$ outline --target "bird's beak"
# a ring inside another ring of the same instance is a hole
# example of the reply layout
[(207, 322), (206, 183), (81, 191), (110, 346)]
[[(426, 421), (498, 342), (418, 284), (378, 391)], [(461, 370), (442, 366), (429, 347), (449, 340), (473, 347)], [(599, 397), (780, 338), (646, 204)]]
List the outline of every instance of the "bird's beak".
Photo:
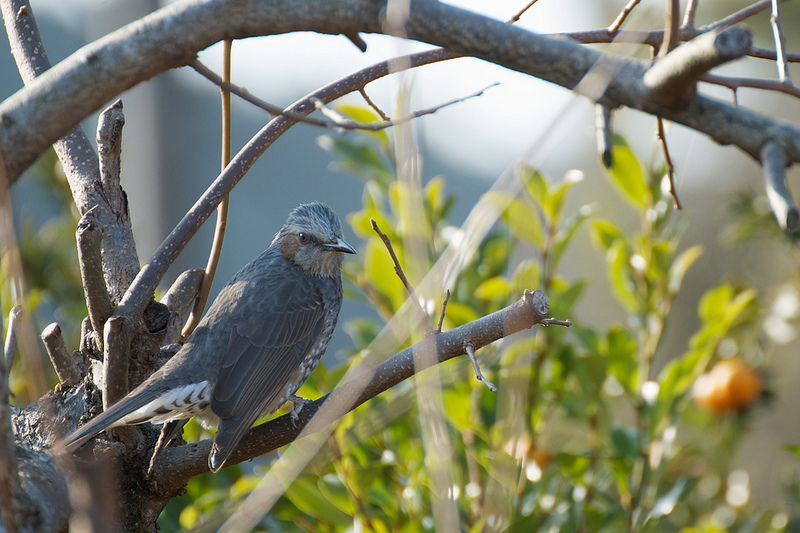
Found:
[(343, 253), (356, 254), (356, 250), (349, 244), (340, 238), (335, 241), (330, 243), (325, 243), (324, 246), (330, 250)]

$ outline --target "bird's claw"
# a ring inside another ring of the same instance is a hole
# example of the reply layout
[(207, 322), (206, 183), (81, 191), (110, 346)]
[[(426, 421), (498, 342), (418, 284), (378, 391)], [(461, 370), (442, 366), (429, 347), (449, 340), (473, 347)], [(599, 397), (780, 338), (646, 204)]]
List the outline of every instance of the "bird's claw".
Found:
[(291, 394), (287, 400), (293, 403), (293, 407), (290, 413), (291, 420), (294, 427), (297, 427), (297, 423), (299, 420), (299, 415), (304, 406), (309, 403), (313, 401)]

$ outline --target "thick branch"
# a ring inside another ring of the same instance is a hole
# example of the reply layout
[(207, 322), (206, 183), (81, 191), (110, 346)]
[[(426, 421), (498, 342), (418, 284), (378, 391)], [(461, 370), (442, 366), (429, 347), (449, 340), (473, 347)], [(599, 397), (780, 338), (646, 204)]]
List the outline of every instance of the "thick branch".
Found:
[(749, 31), (740, 27), (734, 27), (722, 31), (716, 30), (702, 35), (680, 46), (657, 61), (644, 75), (643, 82), (656, 102), (666, 105), (678, 105), (690, 100), (694, 92), (695, 85), (701, 75), (716, 66), (728, 61), (742, 57), (750, 48), (752, 41)]
[(80, 219), (76, 233), (80, 270), (87, 307), (93, 329), (97, 334), (94, 339), (98, 342), (97, 350), (102, 351), (102, 339), (100, 335), (106, 321), (111, 315), (113, 311), (113, 306), (107, 290), (103, 273), (102, 256), (102, 227), (97, 219), (98, 208), (96, 207), (86, 212)]
[[(122, 91), (167, 69), (188, 64), (199, 50), (225, 38), (240, 38), (307, 30), (332, 33), (382, 32), (384, 3), (370, 0), (335, 1), (331, 0), (285, 0), (269, 2), (204, 0), (170, 5), (81, 49), (0, 105), (0, 143), (9, 177), (12, 181), (51, 143), (86, 116)], [(432, 0), (412, 0), (404, 33), (410, 38), (442, 46), (456, 53), (473, 55), (572, 89), (601, 58), (601, 53), (566, 39), (543, 36)], [(757, 160), (760, 148), (769, 137), (777, 135), (783, 139), (789, 161), (800, 160), (800, 128), (710, 99), (696, 97), (682, 110), (670, 111), (648, 99), (641, 83), (647, 64), (637, 59), (605, 57), (603, 63), (612, 64), (617, 74), (610, 79), (600, 103), (612, 106), (623, 105), (657, 115), (705, 133), (722, 144), (735, 144)]]
[[(506, 308), (449, 331), (435, 334), (437, 358), (425, 367), (415, 366), (414, 352), (419, 343), (409, 347), (374, 367), (354, 371), (355, 375), (326, 396), (304, 406), (295, 425), (288, 414), (254, 427), (241, 441), (228, 463), (233, 464), (248, 460), (290, 443), (302, 432), (308, 434), (322, 429), (356, 407), (433, 364), (441, 363), (466, 353), (465, 345), (469, 344), (476, 350), (497, 340), (538, 324), (559, 323), (550, 321), (546, 316), (549, 310), (549, 301), (544, 293), (537, 290), (532, 293), (526, 290), (522, 298)], [(169, 491), (178, 488), (189, 479), (208, 470), (207, 458), (211, 445), (211, 439), (163, 450), (155, 463), (154, 480), (161, 489)], [(321, 416), (313, 417), (319, 410)], [(430, 338), (420, 342), (429, 343)]]
[[(118, 217), (120, 203), (110, 206), (107, 200), (108, 191), (104, 190), (99, 167), (99, 160), (89, 139), (79, 125), (80, 119), (62, 125), (59, 133), (37, 149), (34, 158), (46, 149), (49, 144), (53, 144), (69, 183), (73, 198), (80, 213), (84, 214), (94, 207), (98, 209), (96, 217), (105, 230), (103, 237), (103, 245), (106, 279), (112, 295), (118, 299), (140, 267), (127, 211), (124, 217)], [(0, 2), (0, 6), (12, 51), (20, 74), (27, 87), (41, 85), (40, 76), (60, 77), (50, 71), (50, 65), (28, 0), (9, 0)], [(18, 127), (26, 128), (25, 124), (17, 124), (14, 118), (0, 113), (0, 151), (8, 155), (10, 148), (2, 141), (6, 133)], [(44, 94), (39, 95), (52, 102), (61, 99), (59, 91), (45, 83)], [(61, 122), (58, 113), (73, 114), (68, 108), (81, 103), (61, 101), (63, 109), (50, 116), (50, 122)], [(92, 86), (91, 80), (75, 81), (84, 84), (86, 90), (96, 91), (99, 86)], [(101, 79), (95, 79), (94, 83), (100, 85), (106, 83)], [(46, 113), (37, 117), (47, 121)], [(18, 174), (13, 174), (14, 178), (9, 177), (12, 183)], [(114, 193), (118, 198), (121, 193), (117, 186), (118, 192)], [(34, 136), (39, 136), (38, 132), (29, 132)], [(117, 290), (119, 286), (124, 286), (121, 291)], [(98, 101), (98, 107), (104, 103)]]

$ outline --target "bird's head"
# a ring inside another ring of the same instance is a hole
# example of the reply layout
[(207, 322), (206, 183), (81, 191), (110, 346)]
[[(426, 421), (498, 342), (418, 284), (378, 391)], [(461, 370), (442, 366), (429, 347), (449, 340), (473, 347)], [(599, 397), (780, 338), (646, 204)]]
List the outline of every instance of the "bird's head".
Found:
[(325, 204), (315, 202), (296, 207), (290, 214), (285, 224), (273, 239), (272, 246), (277, 245), (285, 258), (309, 273), (325, 276), (335, 276), (340, 274), (342, 263), (342, 253), (356, 253), (352, 246), (343, 240), (341, 224), (337, 215)]

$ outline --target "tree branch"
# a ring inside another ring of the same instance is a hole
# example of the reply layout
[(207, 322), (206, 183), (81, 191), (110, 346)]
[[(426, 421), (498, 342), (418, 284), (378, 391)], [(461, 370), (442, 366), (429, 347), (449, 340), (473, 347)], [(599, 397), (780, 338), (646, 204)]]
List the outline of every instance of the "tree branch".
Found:
[(695, 85), (700, 76), (712, 68), (728, 61), (742, 57), (750, 49), (752, 41), (749, 31), (740, 27), (735, 27), (724, 30), (715, 30), (700, 36), (682, 45), (658, 60), (644, 75), (643, 82), (655, 101), (668, 106), (682, 105), (691, 100), (694, 93)]
[(116, 311), (117, 315), (135, 317), (140, 313), (151, 297), (157, 285), (171, 264), (201, 226), (213, 212), (223, 197), (228, 194), (266, 149), (286, 131), (298, 122), (292, 115), (307, 115), (315, 110), (314, 100), (328, 103), (348, 93), (357, 91), (370, 82), (394, 72), (452, 58), (453, 54), (443, 50), (435, 50), (409, 55), (378, 63), (335, 81), (302, 98), (287, 108), (287, 113), (273, 119), (245, 145), (186, 214), (135, 278)]
[[(542, 291), (526, 292), (518, 301), (505, 308), (446, 332), (436, 334), (433, 338), (436, 344), (436, 358), (426, 358), (427, 366), (415, 365), (414, 351), (419, 349), (419, 342), (375, 366), (355, 369), (352, 377), (325, 396), (304, 406), (295, 425), (289, 414), (268, 421), (250, 430), (232, 454), (229, 465), (245, 461), (281, 447), (295, 440), (302, 431), (304, 435), (324, 430), (331, 423), (363, 403), (434, 364), (442, 363), (466, 353), (467, 343), (476, 350), (497, 340), (538, 324), (552, 324), (572, 325), (569, 321), (561, 322), (548, 319), (549, 300)], [(211, 445), (211, 439), (179, 446), (167, 448), (161, 452), (154, 465), (153, 480), (163, 491), (176, 490), (192, 477), (208, 471), (208, 455)], [(421, 343), (430, 342), (429, 337)]]
[[(12, 181), (52, 142), (105, 102), (122, 91), (165, 70), (190, 63), (197, 52), (224, 38), (240, 38), (307, 30), (331, 33), (383, 32), (382, 3), (369, 0), (354, 0), (346, 3), (329, 0), (286, 0), (270, 2), (206, 0), (170, 5), (83, 48), (35, 80), (27, 87), (0, 104), (0, 143), (9, 177)], [(572, 89), (601, 58), (601, 53), (567, 40), (535, 34), (514, 26), (431, 0), (412, 0), (404, 32), (408, 38), (442, 46), (456, 53), (475, 56), (542, 79)], [(800, 128), (747, 110), (732, 107), (715, 100), (697, 96), (680, 110), (669, 110), (650, 100), (642, 89), (642, 79), (648, 64), (633, 58), (603, 57), (603, 63), (612, 63), (619, 74), (613, 77), (600, 100), (611, 107), (623, 105), (671, 120), (705, 133), (721, 144), (734, 144), (757, 160), (763, 142), (776, 134), (785, 139), (787, 158), (791, 161), (800, 160)]]

